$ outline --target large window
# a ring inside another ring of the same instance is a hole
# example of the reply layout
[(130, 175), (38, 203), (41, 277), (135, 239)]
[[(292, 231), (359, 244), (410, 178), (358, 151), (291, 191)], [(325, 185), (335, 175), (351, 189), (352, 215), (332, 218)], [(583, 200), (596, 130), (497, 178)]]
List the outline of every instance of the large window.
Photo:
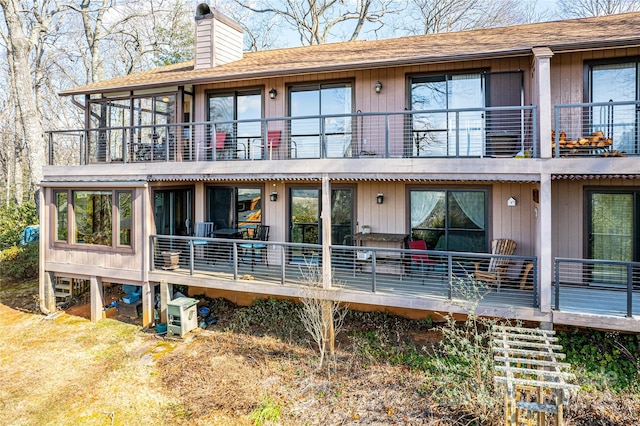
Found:
[(207, 188), (207, 208), (206, 213), (207, 221), (215, 223), (216, 229), (235, 228), (242, 225), (262, 224), (262, 205), (263, 199), (261, 187), (233, 187), (211, 186)]
[(170, 155), (175, 155), (175, 129), (169, 125), (176, 122), (176, 94), (163, 94), (158, 96), (135, 97), (120, 99), (106, 99), (92, 100), (90, 104), (89, 143), (89, 162), (98, 162), (121, 161), (126, 157), (128, 161), (138, 161), (165, 160), (167, 151)]
[(224, 134), (219, 141), (213, 137), (209, 140), (217, 142), (216, 146), (209, 146), (208, 149), (215, 149), (218, 157), (227, 159), (234, 158), (248, 158), (253, 154), (252, 149), (259, 144), (262, 133), (261, 121), (262, 115), (262, 93), (259, 89), (250, 91), (223, 93), (209, 93), (207, 106), (208, 120), (215, 123), (215, 129), (211, 129), (211, 133)]
[[(587, 258), (594, 259), (626, 261), (640, 261), (640, 228), (639, 224), (640, 200), (640, 190), (613, 190), (591, 189), (586, 191), (587, 213)], [(626, 270), (625, 266), (594, 265), (591, 279), (595, 282), (626, 282)]]
[(584, 123), (586, 127), (583, 131), (586, 135), (596, 131), (602, 131), (608, 137), (612, 138), (614, 148), (620, 151), (624, 151), (630, 154), (636, 154), (640, 152), (638, 140), (638, 125), (640, 112), (632, 102), (640, 100), (639, 84), (640, 74), (640, 61), (628, 61), (620, 63), (592, 63), (588, 65), (589, 73), (589, 88), (584, 92), (589, 94), (588, 101), (596, 103), (621, 102), (627, 102), (631, 104), (608, 106), (595, 106), (588, 111), (589, 117)]
[(438, 112), (417, 113), (412, 116), (413, 124), (411, 128), (413, 133), (410, 138), (412, 143), (410, 156), (448, 156), (452, 155), (471, 156), (478, 156), (482, 154), (484, 131), (483, 111), (464, 112), (458, 113), (447, 111), (453, 109), (485, 107), (484, 92), (484, 79), (481, 73), (413, 77), (410, 81), (410, 108), (415, 111), (434, 110)]
[(475, 252), (486, 252), (488, 247), (487, 238), (487, 190), (447, 190), (414, 189), (410, 191), (410, 213), (411, 235), (413, 239), (424, 239), (430, 249)]
[(170, 189), (158, 189), (154, 191), (154, 214), (156, 233), (162, 235), (179, 235), (184, 236), (193, 234), (193, 230), (192, 226), (193, 220), (193, 188), (172, 188)]
[[(79, 244), (87, 244), (111, 247), (132, 247), (132, 191), (92, 190), (85, 190), (69, 191), (54, 191), (55, 207), (55, 241)], [(115, 234), (117, 238), (113, 238)]]
[[(291, 87), (289, 91), (289, 111), (291, 118), (291, 155), (300, 158), (338, 158), (351, 156), (352, 128), (352, 118), (349, 114), (353, 113), (352, 106), (352, 83), (347, 82), (343, 83), (319, 84)], [(325, 119), (313, 118), (303, 119), (294, 117), (311, 117), (321, 115), (334, 115)]]

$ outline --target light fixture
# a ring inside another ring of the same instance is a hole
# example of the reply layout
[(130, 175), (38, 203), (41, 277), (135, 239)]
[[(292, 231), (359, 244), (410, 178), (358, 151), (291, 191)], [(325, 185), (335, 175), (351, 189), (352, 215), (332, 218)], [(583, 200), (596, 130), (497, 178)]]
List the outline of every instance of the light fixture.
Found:
[(269, 94), (269, 96), (272, 100), (276, 98), (277, 94), (277, 90), (274, 88), (273, 88), (268, 92)]
[(379, 81), (377, 81), (374, 86), (374, 89), (377, 94), (379, 94), (381, 92), (382, 88), (382, 83)]
[(384, 199), (384, 195), (382, 193), (378, 193), (376, 198), (377, 204), (383, 204)]
[(511, 207), (515, 207), (517, 205), (517, 201), (514, 197), (510, 197), (507, 201), (507, 206)]
[(278, 195), (278, 193), (276, 192), (272, 192), (270, 195), (270, 201), (274, 202), (277, 201)]

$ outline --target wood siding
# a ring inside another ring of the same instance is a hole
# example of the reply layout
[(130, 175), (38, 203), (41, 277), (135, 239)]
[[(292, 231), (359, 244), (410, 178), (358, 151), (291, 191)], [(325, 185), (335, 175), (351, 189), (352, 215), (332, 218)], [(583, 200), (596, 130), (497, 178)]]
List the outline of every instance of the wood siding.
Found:
[(587, 61), (638, 56), (640, 53), (640, 47), (624, 48), (571, 53), (558, 55), (551, 58), (551, 97), (552, 105), (558, 104), (579, 103), (585, 102), (584, 85), (584, 66)]
[(549, 236), (552, 240), (552, 257), (586, 258), (585, 246), (586, 230), (585, 222), (587, 213), (584, 206), (584, 187), (600, 187), (604, 190), (628, 187), (640, 187), (640, 179), (593, 179), (591, 180), (555, 180), (552, 185), (552, 199), (553, 211), (552, 222), (553, 234)]
[[(293, 85), (316, 82), (337, 81), (354, 81), (354, 98), (353, 111), (372, 112), (392, 112), (403, 111), (407, 106), (408, 88), (407, 84), (409, 75), (466, 72), (485, 70), (493, 72), (524, 70), (525, 105), (531, 104), (530, 63), (530, 57), (475, 61), (464, 63), (433, 64), (376, 69), (312, 74), (257, 80), (250, 80), (202, 85), (196, 87), (195, 108), (197, 121), (205, 119), (206, 101), (205, 92), (211, 90), (235, 90), (251, 87), (261, 86), (265, 88), (265, 117), (285, 117), (287, 113), (287, 87)], [(275, 100), (268, 99), (266, 94), (273, 87), (279, 92)], [(373, 87), (377, 80), (384, 84), (381, 93), (376, 95)]]
[(109, 278), (115, 278), (120, 280), (138, 282), (143, 281), (146, 274), (144, 267), (147, 263), (144, 256), (148, 256), (148, 226), (153, 217), (145, 217), (145, 213), (152, 211), (147, 203), (146, 190), (126, 188), (132, 191), (133, 200), (132, 223), (132, 249), (123, 248), (115, 249), (97, 246), (57, 243), (53, 243), (55, 229), (55, 208), (52, 188), (46, 188), (46, 195), (47, 207), (45, 211), (45, 222), (50, 225), (43, 229), (41, 236), (45, 241), (45, 250), (43, 254), (45, 261), (45, 270), (58, 271), (60, 276), (65, 276), (64, 271), (70, 276), (87, 276), (97, 275), (108, 281)]

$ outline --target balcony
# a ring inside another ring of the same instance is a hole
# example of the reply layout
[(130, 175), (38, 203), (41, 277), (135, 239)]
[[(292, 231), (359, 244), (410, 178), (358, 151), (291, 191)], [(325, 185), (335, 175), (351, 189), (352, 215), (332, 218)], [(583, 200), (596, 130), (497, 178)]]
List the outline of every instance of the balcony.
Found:
[(555, 258), (554, 310), (559, 311), (579, 313), (600, 314), (631, 318), (640, 316), (640, 263), (608, 260), (598, 260)]
[[(415, 262), (412, 255), (424, 255), (424, 251), (370, 247), (330, 246), (331, 262), (335, 291), (350, 295), (352, 300), (364, 301), (371, 295), (408, 300), (431, 301), (442, 309), (448, 303), (466, 303), (472, 299), (482, 299), (482, 304), (510, 309), (514, 307), (533, 308), (538, 307), (537, 261), (535, 257), (437, 251), (426, 251), (431, 261), (427, 265)], [(246, 241), (235, 239), (201, 238), (153, 235), (150, 239), (154, 279), (192, 285), (196, 279), (229, 290), (239, 289), (242, 284), (256, 284), (264, 294), (278, 294), (284, 288), (293, 289), (308, 285), (309, 280), (322, 281), (322, 246), (313, 244), (299, 244), (271, 241), (262, 249), (247, 248)], [(506, 257), (515, 265), (532, 264), (531, 268), (515, 269), (505, 275), (499, 288), (495, 284), (478, 282), (474, 277), (476, 263), (487, 263), (494, 257)], [(166, 257), (174, 255), (174, 264), (166, 263)]]
[(527, 106), (391, 112), (393, 113), (363, 113), (228, 121), (150, 125), (55, 131), (47, 132), (49, 140), (49, 165), (82, 165), (100, 163), (118, 163), (281, 160), (332, 158), (465, 158), (538, 156), (536, 113), (535, 107)]
[[(565, 104), (555, 105), (555, 113), (554, 130), (551, 139), (552, 148), (554, 157), (612, 157), (635, 156), (640, 154), (639, 134), (638, 130), (639, 120), (640, 102), (611, 102)], [(547, 143), (547, 136), (542, 136), (543, 143)]]

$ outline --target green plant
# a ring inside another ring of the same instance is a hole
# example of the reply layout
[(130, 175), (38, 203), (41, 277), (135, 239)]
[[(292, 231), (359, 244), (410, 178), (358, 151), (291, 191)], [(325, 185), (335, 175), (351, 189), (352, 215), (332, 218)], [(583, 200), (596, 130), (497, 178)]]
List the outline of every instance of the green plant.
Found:
[(4, 249), (0, 254), (0, 276), (5, 278), (17, 280), (34, 278), (38, 276), (39, 258), (39, 245), (36, 241), (23, 246), (14, 246)]
[(610, 389), (617, 392), (626, 391), (640, 392), (640, 334), (621, 335), (617, 333), (575, 329), (571, 332), (561, 332), (557, 335), (566, 355), (566, 361), (571, 364), (579, 382), (584, 388), (597, 390)]
[(26, 226), (33, 225), (38, 223), (38, 219), (36, 211), (35, 202), (32, 200), (26, 201), (21, 204), (11, 203), (8, 205), (0, 208), (0, 249), (4, 249), (18, 244), (20, 240), (21, 233)]
[(278, 421), (280, 417), (282, 409), (273, 399), (267, 396), (262, 397), (260, 405), (254, 410), (249, 414), (249, 419), (257, 426), (261, 426), (266, 421)]
[(463, 297), (459, 304), (467, 309), (467, 316), (464, 322), (458, 323), (452, 314), (445, 315), (446, 323), (440, 329), (442, 336), (433, 364), (433, 380), (436, 386), (434, 396), (438, 402), (486, 424), (499, 424), (502, 412), (503, 389), (494, 385), (494, 365), (491, 344), (492, 331), (496, 321), (491, 319), (480, 317), (474, 312), (487, 291), (486, 286), (468, 273), (463, 276), (453, 278), (452, 284)]

